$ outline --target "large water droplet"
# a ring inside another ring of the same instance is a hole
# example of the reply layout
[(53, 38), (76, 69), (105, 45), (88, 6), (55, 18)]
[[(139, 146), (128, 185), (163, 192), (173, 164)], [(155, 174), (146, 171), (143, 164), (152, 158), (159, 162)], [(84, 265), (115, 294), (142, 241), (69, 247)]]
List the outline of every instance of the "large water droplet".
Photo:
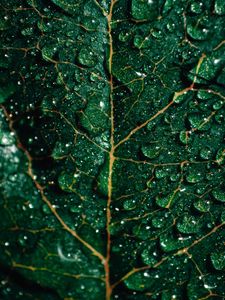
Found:
[(212, 156), (212, 151), (209, 147), (205, 147), (201, 149), (200, 152), (200, 157), (203, 159), (207, 160), (211, 158)]
[(152, 225), (156, 228), (165, 228), (165, 226), (169, 226), (173, 223), (173, 219), (170, 213), (168, 212), (162, 212), (164, 213), (160, 213), (156, 216), (152, 218)]
[(189, 133), (190, 132), (185, 131), (181, 131), (179, 135), (179, 138), (182, 143), (186, 145), (191, 141), (191, 137)]
[(188, 234), (189, 233), (195, 233), (199, 231), (200, 227), (200, 225), (198, 221), (195, 217), (187, 215), (183, 215), (185, 216), (178, 220), (177, 225), (177, 229), (182, 233)]
[(189, 173), (186, 177), (187, 182), (192, 183), (196, 183), (201, 181), (202, 179), (202, 174), (197, 172), (191, 172), (193, 173)]
[(209, 200), (204, 199), (200, 199), (194, 202), (194, 206), (198, 211), (203, 212), (208, 212), (210, 209), (211, 204)]
[(46, 204), (45, 203), (42, 207), (42, 210), (44, 214), (49, 215), (52, 213), (48, 205)]
[(154, 38), (158, 39), (162, 38), (163, 34), (162, 31), (156, 28), (152, 30), (151, 34)]
[(58, 180), (59, 186), (63, 191), (70, 192), (70, 193), (73, 192), (74, 186), (77, 180), (78, 174), (68, 174), (64, 172), (60, 174)]
[(173, 192), (168, 195), (163, 197), (157, 196), (156, 198), (156, 202), (158, 206), (165, 208), (169, 208), (174, 202), (178, 197), (178, 193), (174, 192)]
[(169, 169), (167, 170), (166, 168), (162, 168), (158, 167), (157, 169), (156, 167), (155, 174), (155, 175), (157, 179), (161, 179), (167, 177), (169, 173)]
[(147, 48), (151, 42), (149, 38), (150, 37), (143, 38), (143, 36), (137, 35), (134, 37), (134, 41), (133, 42), (135, 47), (139, 49)]
[(216, 160), (219, 165), (220, 165), (224, 164), (225, 160), (225, 150), (224, 148), (220, 148), (217, 153), (216, 156)]
[(96, 30), (98, 27), (99, 23), (98, 19), (91, 17), (86, 17), (82, 19), (82, 23), (84, 27), (88, 30)]
[(148, 20), (150, 21), (156, 19), (158, 15), (158, 0), (132, 0), (131, 9), (131, 13), (133, 18), (137, 20)]
[(9, 146), (15, 143), (15, 138), (14, 133), (0, 131), (0, 145), (7, 146)]
[(224, 104), (224, 101), (220, 100), (217, 100), (213, 105), (213, 109), (218, 110), (222, 108)]
[(209, 129), (210, 125), (210, 123), (205, 120), (201, 115), (196, 113), (191, 113), (193, 114), (189, 114), (188, 119), (192, 128), (200, 130), (205, 130)]
[(169, 20), (166, 26), (169, 32), (174, 32), (174, 31), (176, 27), (176, 25), (173, 20)]
[(223, 211), (221, 215), (221, 222), (225, 223), (225, 211)]
[(203, 27), (197, 26), (195, 25), (197, 24), (188, 24), (187, 27), (187, 32), (189, 36), (195, 40), (203, 40), (207, 39), (209, 32), (209, 30)]
[(130, 39), (130, 34), (126, 31), (121, 31), (118, 37), (121, 42), (124, 42), (128, 41), (129, 37)]
[(219, 189), (217, 189), (213, 191), (212, 192), (213, 195), (215, 199), (221, 202), (225, 202), (225, 191), (221, 189), (217, 188)]
[(221, 113), (217, 113), (215, 116), (215, 119), (218, 124), (223, 124), (225, 119), (224, 113), (222, 111)]
[(203, 280), (204, 282), (204, 288), (208, 290), (211, 290), (216, 288), (217, 287), (217, 283), (218, 277), (217, 279), (216, 275), (206, 274), (208, 275), (205, 275)]
[(154, 266), (157, 263), (158, 259), (158, 254), (154, 251), (155, 247), (149, 247), (145, 249), (144, 249), (141, 254), (141, 256), (143, 263), (150, 266)]
[(79, 53), (78, 58), (79, 63), (83, 65), (88, 67), (92, 67), (96, 65), (97, 63), (97, 57), (92, 49), (91, 49), (87, 47), (86, 48), (82, 48)]
[(168, 252), (182, 248), (190, 244), (191, 242), (191, 238), (190, 236), (180, 237), (178, 238), (169, 233), (167, 234), (162, 234), (160, 237), (160, 245), (163, 251)]
[(147, 146), (143, 146), (141, 149), (143, 154), (147, 157), (151, 159), (158, 157), (160, 153), (161, 149), (161, 147), (155, 144), (154, 144)]
[(204, 100), (208, 100), (208, 99), (212, 98), (212, 94), (205, 90), (199, 90), (197, 93), (197, 97), (200, 99)]
[(136, 201), (133, 199), (129, 200), (126, 200), (123, 204), (124, 209), (127, 210), (131, 210), (135, 209), (136, 205)]
[(225, 4), (224, 0), (216, 0), (215, 3), (215, 13), (219, 15), (224, 15), (225, 13)]
[(203, 3), (201, 2), (197, 3), (196, 1), (194, 4), (193, 2), (190, 6), (190, 11), (195, 14), (200, 14), (203, 10)]
[(216, 270), (223, 270), (225, 267), (225, 252), (223, 251), (219, 252), (219, 250), (215, 252), (213, 252), (210, 256), (211, 260), (213, 265)]

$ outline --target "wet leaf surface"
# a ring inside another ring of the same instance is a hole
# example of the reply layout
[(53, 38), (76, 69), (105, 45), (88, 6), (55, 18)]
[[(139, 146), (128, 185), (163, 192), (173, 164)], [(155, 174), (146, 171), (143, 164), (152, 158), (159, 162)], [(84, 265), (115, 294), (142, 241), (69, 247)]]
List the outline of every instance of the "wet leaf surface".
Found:
[(225, 160), (225, 6), (224, 1), (170, 0), (90, 0), (86, 1), (40, 0), (2, 0), (0, 15), (1, 40), (0, 79), (0, 213), (0, 298), (4, 300), (24, 299), (83, 300), (211, 299), (225, 299), (225, 214), (224, 210), (225, 194), (224, 168)]

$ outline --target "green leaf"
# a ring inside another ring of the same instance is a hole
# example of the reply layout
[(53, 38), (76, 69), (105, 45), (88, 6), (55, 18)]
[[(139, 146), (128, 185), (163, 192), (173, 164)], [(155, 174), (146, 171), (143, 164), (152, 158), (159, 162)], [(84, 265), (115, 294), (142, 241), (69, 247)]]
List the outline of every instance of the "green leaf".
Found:
[(225, 1), (169, 0), (77, 0), (2, 0), (0, 16), (1, 47), (0, 66), (0, 214), (0, 300), (28, 299), (71, 300), (118, 300), (225, 299), (225, 261), (224, 257), (225, 223), (224, 203), (225, 199), (224, 165), (225, 161), (225, 41)]

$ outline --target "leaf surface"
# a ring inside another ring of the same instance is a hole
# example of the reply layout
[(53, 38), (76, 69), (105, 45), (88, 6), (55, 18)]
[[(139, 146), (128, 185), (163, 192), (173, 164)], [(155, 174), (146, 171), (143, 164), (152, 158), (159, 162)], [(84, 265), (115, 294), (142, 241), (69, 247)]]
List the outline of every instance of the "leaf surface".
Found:
[(86, 1), (42, 0), (1, 0), (0, 24), (2, 42), (0, 64), (1, 69), (0, 108), (0, 209), (1, 213), (0, 230), (1, 299), (98, 300), (193, 299), (223, 299), (225, 295), (225, 261), (224, 257), (225, 221), (224, 205), (225, 199), (224, 165), (225, 161), (225, 104), (225, 5), (223, 1), (139, 0), (90, 0)]

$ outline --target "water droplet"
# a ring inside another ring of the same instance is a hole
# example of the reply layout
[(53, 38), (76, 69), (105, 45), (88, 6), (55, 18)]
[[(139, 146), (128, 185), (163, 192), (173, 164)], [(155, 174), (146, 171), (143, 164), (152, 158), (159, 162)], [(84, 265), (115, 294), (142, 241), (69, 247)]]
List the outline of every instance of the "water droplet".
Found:
[(174, 32), (174, 31), (176, 27), (176, 25), (173, 20), (170, 20), (167, 24), (166, 26), (169, 32)]
[(76, 174), (70, 173), (72, 174), (68, 174), (64, 172), (62, 173), (61, 173), (58, 179), (58, 182), (60, 187), (63, 191), (70, 192), (70, 193), (73, 192), (74, 186), (76, 183), (79, 176), (79, 174), (75, 173)]
[(121, 42), (125, 42), (129, 40), (130, 36), (128, 32), (123, 31), (122, 32), (121, 31), (119, 35), (119, 39)]
[(204, 288), (208, 290), (215, 289), (217, 286), (218, 277), (216, 275), (210, 274), (208, 274), (204, 276), (203, 280), (204, 284)]
[(191, 183), (195, 183), (199, 182), (203, 179), (203, 175), (199, 172), (200, 173), (196, 172), (192, 172), (194, 173), (189, 173), (186, 177), (187, 182)]
[(225, 211), (223, 211), (221, 215), (221, 222), (225, 223)]
[(144, 277), (150, 277), (149, 273), (147, 271), (143, 273)]
[(147, 146), (143, 146), (141, 149), (143, 154), (147, 157), (151, 159), (158, 157), (160, 153), (161, 149), (161, 147), (155, 144), (154, 144)]
[(158, 39), (162, 38), (163, 35), (161, 30), (157, 29), (153, 29), (151, 33), (151, 34), (154, 38)]
[(156, 167), (155, 174), (156, 178), (159, 179), (167, 177), (169, 173), (169, 169), (163, 168), (158, 167), (157, 169)]
[(207, 39), (207, 38), (209, 34), (209, 30), (201, 26), (196, 26), (196, 24), (188, 24), (187, 27), (187, 32), (189, 36), (195, 40), (203, 40)]
[(216, 101), (213, 105), (213, 109), (218, 110), (222, 108), (224, 104), (224, 101), (220, 100)]
[(201, 149), (200, 152), (200, 157), (203, 159), (207, 160), (211, 158), (212, 156), (212, 151), (209, 147), (205, 147)]
[(193, 2), (190, 6), (190, 10), (192, 13), (199, 14), (203, 11), (203, 4), (201, 1), (200, 3), (195, 2), (194, 4)]
[(180, 174), (178, 173), (174, 174), (171, 174), (170, 176), (170, 180), (173, 182), (175, 182), (179, 180), (180, 178)]
[(200, 228), (200, 223), (199, 225), (198, 219), (193, 216), (188, 215), (184, 215), (183, 217), (178, 220), (177, 225), (177, 229), (182, 233), (188, 234), (189, 233), (194, 233), (198, 232)]
[(220, 165), (224, 164), (225, 160), (225, 150), (224, 148), (220, 148), (217, 153), (216, 156), (216, 162)]
[(188, 119), (192, 128), (200, 130), (205, 130), (209, 129), (210, 125), (210, 123), (208, 122), (205, 123), (206, 120), (201, 115), (196, 113), (193, 113), (188, 116)]
[(204, 287), (206, 289), (211, 289), (216, 287), (210, 284), (206, 284), (205, 282)]
[(136, 201), (133, 199), (131, 200), (126, 200), (123, 204), (124, 209), (127, 210), (131, 210), (135, 209), (136, 205)]
[(97, 63), (97, 57), (92, 49), (91, 49), (87, 47), (86, 48), (82, 48), (79, 53), (78, 58), (79, 63), (85, 66), (90, 67), (94, 67)]
[(97, 29), (99, 24), (99, 20), (95, 18), (91, 17), (86, 17), (82, 19), (83, 26), (88, 30), (95, 30)]
[(21, 34), (24, 36), (29, 36), (33, 34), (33, 27), (29, 27), (27, 28), (23, 28), (25, 29), (21, 30)]
[(216, 0), (215, 3), (215, 13), (219, 15), (224, 15), (225, 13), (225, 4), (224, 0)]
[(49, 215), (52, 213), (48, 205), (46, 204), (45, 203), (42, 207), (42, 212), (43, 210), (44, 214)]
[(225, 252), (223, 251), (219, 252), (219, 249), (218, 251), (211, 253), (210, 257), (213, 265), (216, 270), (223, 270), (225, 267)]
[(208, 99), (212, 98), (212, 94), (207, 91), (203, 90), (199, 90), (197, 93), (197, 97), (200, 99), (204, 100), (208, 100)]
[(44, 58), (47, 62), (48, 61), (54, 58), (55, 53), (56, 55), (57, 49), (55, 46), (51, 45), (52, 46), (46, 46), (41, 49), (43, 60)]
[(191, 140), (191, 136), (189, 132), (187, 131), (181, 131), (179, 135), (179, 138), (182, 143), (186, 145), (187, 144), (189, 144)]
[(221, 189), (217, 189), (213, 191), (212, 190), (212, 195), (213, 195), (215, 199), (221, 202), (225, 202), (225, 191)]
[(81, 211), (82, 207), (83, 206), (76, 204), (78, 203), (74, 203), (70, 208), (70, 211), (73, 213), (79, 213)]
[(211, 204), (209, 200), (204, 199), (200, 199), (194, 202), (194, 206), (198, 211), (203, 212), (208, 212), (210, 209)]
[(160, 237), (160, 245), (163, 251), (168, 252), (182, 248), (190, 244), (191, 242), (191, 236), (187, 236), (178, 238), (173, 235), (170, 233), (166, 234), (162, 234)]
[(0, 145), (7, 146), (9, 146), (15, 143), (15, 140), (14, 133), (12, 133), (0, 131)]
[(137, 35), (134, 37), (134, 41), (133, 42), (135, 47), (139, 49), (146, 48), (147, 44), (145, 41), (146, 40), (142, 37), (144, 36)]
[(157, 196), (156, 199), (156, 203), (161, 207), (166, 208), (172, 205), (174, 201), (178, 198), (178, 193), (173, 192), (168, 195), (164, 197)]
[(165, 228), (165, 226), (169, 226), (173, 223), (173, 219), (171, 215), (168, 213), (159, 213), (159, 215), (153, 218), (152, 219), (152, 225), (156, 228)]
[(28, 242), (28, 237), (25, 235), (21, 235), (18, 240), (19, 245), (24, 246), (22, 247), (26, 246), (26, 245)]
[(147, 20), (151, 21), (157, 18), (158, 14), (158, 0), (132, 0), (131, 9), (131, 13), (133, 18), (137, 20)]
[(215, 115), (215, 119), (218, 124), (223, 124), (225, 119), (224, 113), (218, 113)]

